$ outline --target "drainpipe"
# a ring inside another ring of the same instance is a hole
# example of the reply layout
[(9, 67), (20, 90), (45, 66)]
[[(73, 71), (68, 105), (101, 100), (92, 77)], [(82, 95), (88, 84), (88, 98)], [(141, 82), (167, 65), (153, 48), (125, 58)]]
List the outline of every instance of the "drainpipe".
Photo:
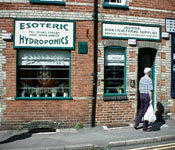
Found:
[(95, 122), (96, 110), (96, 106), (97, 90), (97, 53), (98, 47), (97, 49), (98, 43), (98, 0), (94, 0), (94, 9), (93, 14), (94, 30), (94, 48), (93, 46), (94, 52), (94, 63), (93, 61), (94, 65), (93, 76), (93, 86), (92, 101), (92, 109), (91, 126), (94, 127), (95, 127)]

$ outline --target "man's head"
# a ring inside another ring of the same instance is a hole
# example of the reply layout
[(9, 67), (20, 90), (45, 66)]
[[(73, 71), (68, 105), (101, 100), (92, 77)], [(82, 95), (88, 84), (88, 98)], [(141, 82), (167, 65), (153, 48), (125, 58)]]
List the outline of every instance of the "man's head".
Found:
[(150, 75), (151, 69), (152, 68), (146, 67), (144, 70), (144, 74), (146, 74)]

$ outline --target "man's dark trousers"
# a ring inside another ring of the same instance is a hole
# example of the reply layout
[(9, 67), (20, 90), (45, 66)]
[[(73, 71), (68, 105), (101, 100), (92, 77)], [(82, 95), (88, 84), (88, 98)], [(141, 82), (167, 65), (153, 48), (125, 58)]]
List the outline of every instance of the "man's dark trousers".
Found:
[[(141, 92), (140, 97), (141, 107), (136, 120), (135, 125), (136, 126), (138, 126), (142, 118), (146, 112), (150, 104), (148, 103), (150, 103), (150, 99), (149, 94), (142, 94)], [(143, 121), (143, 129), (144, 131), (147, 130), (148, 126), (148, 121)]]

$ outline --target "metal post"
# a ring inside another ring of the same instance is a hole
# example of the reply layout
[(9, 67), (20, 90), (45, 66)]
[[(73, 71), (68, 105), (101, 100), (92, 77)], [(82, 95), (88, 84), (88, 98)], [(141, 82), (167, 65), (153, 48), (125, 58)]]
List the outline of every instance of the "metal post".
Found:
[(97, 89), (97, 53), (98, 47), (97, 49), (98, 43), (98, 1), (96, 0), (94, 0), (94, 11), (93, 15), (94, 19), (94, 65), (93, 80), (93, 87), (92, 102), (92, 115), (91, 126), (94, 127), (95, 127), (95, 123), (96, 109), (96, 105)]

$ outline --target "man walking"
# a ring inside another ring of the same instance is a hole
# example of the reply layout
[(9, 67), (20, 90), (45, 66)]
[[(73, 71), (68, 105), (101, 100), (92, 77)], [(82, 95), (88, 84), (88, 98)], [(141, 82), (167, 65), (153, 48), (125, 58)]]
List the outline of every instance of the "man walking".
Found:
[[(144, 73), (145, 75), (140, 79), (139, 83), (140, 99), (141, 107), (139, 112), (135, 123), (134, 128), (137, 129), (142, 118), (145, 114), (150, 104), (152, 104), (152, 89), (153, 91), (152, 81), (150, 77), (151, 70), (152, 69), (147, 67), (147, 68), (144, 69)], [(144, 119), (143, 124), (143, 131), (148, 132), (148, 131), (152, 131), (152, 130), (148, 128), (148, 121), (145, 121)]]

